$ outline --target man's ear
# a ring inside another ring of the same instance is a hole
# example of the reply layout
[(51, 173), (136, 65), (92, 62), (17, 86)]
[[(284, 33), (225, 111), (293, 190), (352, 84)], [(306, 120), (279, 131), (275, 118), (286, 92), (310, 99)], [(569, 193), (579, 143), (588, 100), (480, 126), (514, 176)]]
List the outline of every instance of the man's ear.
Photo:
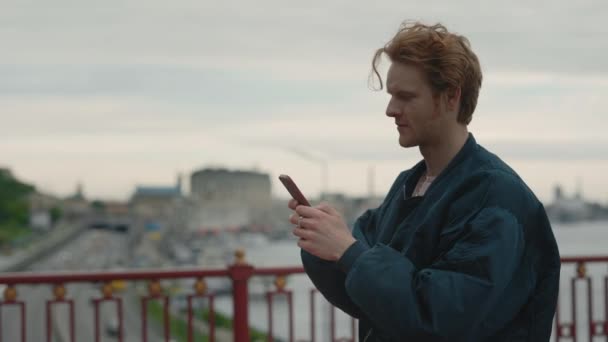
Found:
[(459, 109), (461, 97), (461, 87), (454, 87), (447, 90), (446, 95), (446, 101), (447, 109), (450, 111), (458, 111)]

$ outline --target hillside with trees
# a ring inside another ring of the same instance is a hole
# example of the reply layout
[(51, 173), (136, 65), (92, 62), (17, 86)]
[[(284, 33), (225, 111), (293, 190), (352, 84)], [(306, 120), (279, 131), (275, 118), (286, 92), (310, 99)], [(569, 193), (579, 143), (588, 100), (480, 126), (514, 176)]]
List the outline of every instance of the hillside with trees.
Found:
[(29, 233), (28, 223), (29, 217), (29, 211), (28, 196), (35, 191), (35, 187), (31, 185), (21, 182), (13, 177), (13, 175), (7, 169), (0, 169), (0, 245), (3, 245), (21, 236)]

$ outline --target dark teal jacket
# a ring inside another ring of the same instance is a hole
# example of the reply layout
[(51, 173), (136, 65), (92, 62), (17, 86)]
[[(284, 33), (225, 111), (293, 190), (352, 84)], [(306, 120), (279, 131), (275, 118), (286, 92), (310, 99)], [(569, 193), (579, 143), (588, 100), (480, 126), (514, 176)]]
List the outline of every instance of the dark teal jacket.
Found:
[(366, 212), (354, 224), (353, 235), (358, 241), (351, 246), (337, 263), (325, 261), (303, 251), (302, 258), (305, 270), (315, 285), (331, 303), (359, 320), (359, 341), (525, 341), (538, 342), (549, 341), (558, 294), (560, 263), (558, 248), (543, 206), (518, 175), (496, 156), (477, 144), (471, 134), (465, 145), (431, 185), (423, 197), (411, 197), (414, 188), (425, 167), (424, 161), (400, 174), (380, 207)]

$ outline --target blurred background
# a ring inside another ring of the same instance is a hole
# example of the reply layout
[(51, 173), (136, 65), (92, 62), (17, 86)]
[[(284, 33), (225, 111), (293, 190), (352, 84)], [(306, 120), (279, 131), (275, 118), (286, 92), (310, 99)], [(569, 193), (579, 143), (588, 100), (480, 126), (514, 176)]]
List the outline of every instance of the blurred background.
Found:
[[(351, 224), (365, 209), (377, 206), (400, 171), (411, 168), (421, 158), (417, 149), (401, 149), (393, 121), (384, 114), (388, 99), (386, 92), (370, 90), (368, 82), (373, 52), (387, 43), (404, 19), (443, 24), (450, 30), (468, 37), (481, 62), (484, 80), (470, 130), (479, 142), (511, 165), (545, 204), (564, 255), (608, 255), (608, 142), (605, 98), (608, 90), (608, 2), (600, 1), (384, 1), (377, 3), (362, 1), (142, 1), (0, 1), (0, 265), (5, 270), (94, 270), (191, 266), (222, 267), (231, 262), (234, 248), (243, 247), (255, 266), (301, 264), (288, 221), (287, 193), (276, 177), (288, 173), (313, 202), (324, 199), (334, 204)], [(220, 293), (230, 285), (219, 281), (213, 288)]]

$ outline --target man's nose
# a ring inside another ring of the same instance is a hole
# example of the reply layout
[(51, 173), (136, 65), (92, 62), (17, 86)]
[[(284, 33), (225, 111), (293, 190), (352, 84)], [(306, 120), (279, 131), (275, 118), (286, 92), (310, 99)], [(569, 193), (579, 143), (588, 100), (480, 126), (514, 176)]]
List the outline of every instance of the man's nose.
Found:
[(399, 111), (397, 106), (395, 106), (393, 99), (391, 99), (388, 104), (386, 110), (386, 116), (390, 117), (394, 117), (398, 116), (400, 112)]

